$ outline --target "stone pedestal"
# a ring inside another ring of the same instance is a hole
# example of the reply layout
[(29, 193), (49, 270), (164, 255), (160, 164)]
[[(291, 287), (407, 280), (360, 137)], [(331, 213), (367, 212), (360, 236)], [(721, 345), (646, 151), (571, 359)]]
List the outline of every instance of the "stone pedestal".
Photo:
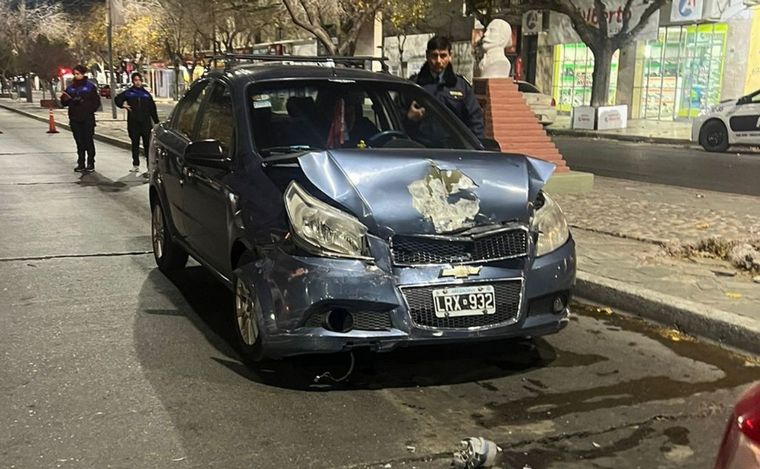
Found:
[(568, 172), (569, 168), (556, 147), (523, 98), (512, 78), (496, 78), (482, 79), (476, 78), (474, 82), (474, 90), (484, 112), (485, 124), (485, 135), (498, 141), (504, 153), (518, 153), (552, 162), (557, 165), (556, 173)]

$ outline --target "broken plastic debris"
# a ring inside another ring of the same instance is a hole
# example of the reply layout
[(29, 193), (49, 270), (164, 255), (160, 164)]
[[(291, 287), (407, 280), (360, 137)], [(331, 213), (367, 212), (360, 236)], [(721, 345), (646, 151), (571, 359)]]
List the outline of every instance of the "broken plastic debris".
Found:
[(499, 455), (502, 450), (492, 441), (479, 437), (470, 437), (460, 442), (461, 449), (454, 454), (453, 466), (458, 469), (464, 469), (487, 468), (492, 467), (498, 463)]
[(416, 452), (416, 447), (414, 446), (407, 445), (406, 448), (409, 452), (414, 453)]
[(728, 291), (729, 292), (725, 292), (725, 296), (732, 300), (738, 300), (742, 298), (742, 294), (741, 293)]
[(592, 445), (596, 448), (600, 448), (601, 446), (600, 444), (596, 442), (592, 442)]

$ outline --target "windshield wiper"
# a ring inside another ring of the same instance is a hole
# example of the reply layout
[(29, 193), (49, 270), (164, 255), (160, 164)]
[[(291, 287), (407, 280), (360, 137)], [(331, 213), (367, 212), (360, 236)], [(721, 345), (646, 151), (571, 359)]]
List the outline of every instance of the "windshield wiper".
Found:
[(306, 152), (311, 151), (322, 151), (321, 148), (314, 147), (307, 145), (293, 145), (287, 146), (275, 146), (263, 148), (259, 150), (260, 154), (263, 156), (269, 156), (275, 153), (283, 154), (298, 153)]

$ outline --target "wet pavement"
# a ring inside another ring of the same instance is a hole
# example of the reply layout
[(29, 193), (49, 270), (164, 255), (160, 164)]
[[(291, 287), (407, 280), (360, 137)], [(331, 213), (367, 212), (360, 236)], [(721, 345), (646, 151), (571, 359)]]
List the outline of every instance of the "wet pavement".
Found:
[(509, 467), (710, 467), (732, 404), (748, 383), (760, 379), (758, 361), (609, 310), (573, 304), (575, 315), (568, 328), (554, 336), (519, 341), (399, 350), (382, 356), (358, 352), (353, 372), (345, 382), (314, 384), (314, 378), (327, 372), (338, 379), (349, 370), (350, 356), (302, 357), (247, 370), (231, 348), (230, 293), (196, 264), (168, 278), (156, 270), (150, 251), (147, 187), (139, 176), (129, 173), (129, 152), (98, 142), (97, 172), (83, 177), (72, 172), (73, 144), (70, 134), (45, 135), (45, 124), (0, 110), (0, 212), (3, 222), (0, 240), (0, 388), (4, 405), (0, 409), (0, 460), (5, 467), (447, 467), (461, 438), (481, 435), (500, 443)]

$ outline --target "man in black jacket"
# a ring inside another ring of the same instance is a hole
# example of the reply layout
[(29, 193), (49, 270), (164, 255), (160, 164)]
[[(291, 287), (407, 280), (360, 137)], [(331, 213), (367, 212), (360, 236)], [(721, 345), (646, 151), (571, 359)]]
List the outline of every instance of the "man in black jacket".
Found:
[[(451, 62), (452, 57), (450, 41), (446, 37), (440, 36), (435, 36), (428, 42), (426, 53), (427, 60), (418, 74), (411, 78), (450, 109), (479, 138), (484, 137), (484, 128), (483, 113), (470, 85), (461, 75), (455, 74)], [(420, 121), (424, 116), (425, 110), (414, 101), (408, 110), (407, 118), (412, 121)]]
[[(68, 107), (68, 114), (70, 122), (70, 126), (76, 142), (78, 158), (75, 172), (94, 172), (95, 157), (94, 132), (96, 123), (95, 118), (95, 113), (100, 106), (100, 98), (96, 85), (88, 80), (85, 74), (87, 69), (82, 65), (76, 65), (73, 70), (73, 81), (60, 96), (61, 105)], [(85, 153), (87, 157), (87, 163), (85, 167)]]
[(147, 159), (149, 147), (151, 130), (154, 124), (159, 122), (155, 103), (150, 93), (144, 89), (141, 74), (135, 71), (131, 76), (133, 86), (119, 94), (115, 98), (115, 102), (118, 107), (128, 110), (128, 132), (131, 142), (132, 155), (133, 165), (132, 172), (139, 172), (139, 153), (140, 139), (142, 138), (144, 151)]

